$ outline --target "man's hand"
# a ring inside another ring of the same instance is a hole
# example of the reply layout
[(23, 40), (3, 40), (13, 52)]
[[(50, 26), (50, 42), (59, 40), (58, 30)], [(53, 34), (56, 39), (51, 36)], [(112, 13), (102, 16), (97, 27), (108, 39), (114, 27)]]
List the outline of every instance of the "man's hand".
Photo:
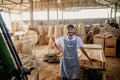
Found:
[(94, 59), (90, 59), (90, 62), (95, 62), (99, 60)]
[(94, 62), (99, 61), (95, 59), (90, 59), (89, 58), (91, 65), (93, 61)]
[(60, 54), (60, 59), (63, 55), (63, 52), (61, 53)]

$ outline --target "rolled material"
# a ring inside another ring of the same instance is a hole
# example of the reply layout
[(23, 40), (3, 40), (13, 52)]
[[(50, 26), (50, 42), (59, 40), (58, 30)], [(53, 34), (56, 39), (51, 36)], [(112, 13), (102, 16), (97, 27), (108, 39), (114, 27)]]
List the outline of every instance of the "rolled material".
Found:
[(55, 40), (54, 37), (50, 37), (49, 40), (49, 44), (48, 45), (49, 49), (53, 49), (54, 48), (53, 44)]
[(53, 37), (54, 35), (54, 26), (49, 26), (48, 29), (48, 37)]
[(29, 30), (25, 33), (24, 38), (24, 40), (27, 41), (29, 41), (31, 45), (35, 45), (38, 41), (38, 35), (36, 31), (34, 30)]
[(55, 29), (54, 32), (54, 38), (57, 39), (62, 36), (62, 29), (61, 25), (58, 26), (57, 24), (54, 29)]
[(87, 40), (85, 27), (83, 23), (79, 23), (81, 24), (78, 24), (78, 27), (77, 32), (79, 37), (81, 37), (81, 38), (83, 42), (83, 43), (87, 43)]

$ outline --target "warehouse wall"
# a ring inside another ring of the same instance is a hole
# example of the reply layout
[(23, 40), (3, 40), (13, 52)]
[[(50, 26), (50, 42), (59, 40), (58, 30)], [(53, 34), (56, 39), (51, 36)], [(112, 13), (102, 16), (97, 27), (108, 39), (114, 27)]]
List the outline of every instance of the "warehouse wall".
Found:
[[(72, 24), (83, 23), (87, 25), (95, 24), (99, 23), (97, 24), (101, 24), (107, 19), (105, 18), (97, 18), (95, 19), (76, 19), (66, 20), (68, 19), (61, 21), (63, 20), (59, 20), (59, 22), (58, 23), (61, 24)], [(35, 20), (34, 23), (36, 25), (47, 25), (48, 23), (48, 21), (39, 20)], [(56, 20), (51, 20), (49, 21), (50, 25), (58, 24), (57, 23), (58, 22)], [(28, 23), (30, 21), (25, 21), (23, 22)]]

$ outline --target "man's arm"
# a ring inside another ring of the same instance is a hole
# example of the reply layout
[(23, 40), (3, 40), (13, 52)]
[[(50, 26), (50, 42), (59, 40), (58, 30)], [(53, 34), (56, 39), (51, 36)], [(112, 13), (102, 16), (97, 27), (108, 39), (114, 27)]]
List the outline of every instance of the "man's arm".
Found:
[(80, 47), (81, 50), (86, 57), (91, 61), (91, 59), (87, 54), (84, 48), (82, 47)]
[(54, 47), (60, 51), (60, 57), (64, 56), (63, 55), (63, 50), (62, 50), (58, 47), (56, 43), (52, 44), (54, 45)]
[(53, 44), (55, 48), (56, 48), (62, 53), (64, 52), (58, 47), (56, 43), (55, 43)]
[(84, 48), (82, 47), (80, 47), (81, 50), (86, 57), (92, 62), (98, 61), (97, 60), (89, 57), (86, 52)]

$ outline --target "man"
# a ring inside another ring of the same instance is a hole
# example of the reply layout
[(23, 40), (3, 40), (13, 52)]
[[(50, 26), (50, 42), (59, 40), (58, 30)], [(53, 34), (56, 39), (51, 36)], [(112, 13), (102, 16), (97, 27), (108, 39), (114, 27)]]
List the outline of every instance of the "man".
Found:
[[(60, 74), (61, 80), (67, 80), (71, 79), (74, 80), (78, 80), (80, 79), (80, 75), (79, 62), (77, 51), (78, 46), (81, 50), (90, 61), (92, 61), (94, 60), (90, 58), (87, 54), (83, 47), (83, 45), (82, 41), (79, 37), (74, 34), (75, 33), (75, 29), (73, 25), (68, 25), (66, 31), (67, 29), (67, 35), (59, 38), (59, 39), (55, 41), (54, 45), (61, 53), (60, 68)], [(60, 50), (59, 45), (61, 45), (63, 49), (61, 49)]]

